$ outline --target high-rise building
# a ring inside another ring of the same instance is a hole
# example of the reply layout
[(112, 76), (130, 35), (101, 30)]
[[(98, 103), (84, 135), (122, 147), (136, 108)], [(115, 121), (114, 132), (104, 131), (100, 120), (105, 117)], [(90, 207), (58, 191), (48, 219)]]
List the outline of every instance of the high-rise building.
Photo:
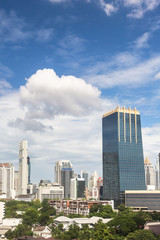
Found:
[(85, 187), (89, 188), (88, 187), (88, 175), (89, 175), (87, 171), (83, 170), (81, 172), (81, 178), (84, 178), (85, 180)]
[(19, 195), (23, 194), (27, 194), (27, 185), (29, 184), (30, 180), (30, 159), (28, 155), (28, 144), (27, 140), (24, 140), (20, 142), (19, 147), (19, 187), (18, 191)]
[(14, 166), (12, 164), (8, 163), (1, 163), (0, 166), (0, 192), (1, 194), (5, 193), (6, 194), (6, 198), (12, 198), (12, 200), (15, 196), (14, 183)]
[(85, 198), (85, 179), (83, 178), (74, 178), (70, 180), (70, 198), (72, 199)]
[(145, 181), (147, 190), (155, 190), (156, 180), (155, 170), (152, 164), (149, 160), (148, 158), (145, 158), (144, 164), (145, 172)]
[(160, 152), (157, 157), (155, 169), (156, 175), (156, 188), (157, 190), (160, 189)]
[(71, 162), (68, 160), (60, 160), (56, 162), (55, 167), (55, 182), (61, 185), (62, 186), (64, 186), (64, 198), (70, 198), (70, 178), (71, 180), (74, 176), (74, 173)]
[(114, 200), (117, 207), (120, 203), (124, 203), (124, 190), (145, 190), (145, 181), (144, 164), (143, 151), (141, 130), (141, 126), (140, 113), (135, 108), (134, 110), (122, 108), (117, 107), (116, 109), (107, 113), (103, 115), (102, 123), (103, 139), (103, 199), (110, 200)]

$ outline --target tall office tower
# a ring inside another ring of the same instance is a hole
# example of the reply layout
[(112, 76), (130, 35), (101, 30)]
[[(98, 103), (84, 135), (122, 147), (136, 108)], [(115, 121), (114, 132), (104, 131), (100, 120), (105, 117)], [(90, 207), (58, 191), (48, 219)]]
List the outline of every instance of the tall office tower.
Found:
[(156, 180), (155, 170), (153, 166), (147, 157), (144, 162), (145, 174), (145, 181), (147, 190), (155, 190)]
[(155, 169), (156, 175), (156, 188), (157, 190), (160, 189), (160, 152), (157, 157)]
[(12, 164), (8, 163), (4, 163), (0, 164), (0, 191), (1, 195), (2, 193), (6, 194), (6, 198), (13, 198), (11, 199), (15, 198), (14, 181), (14, 166)]
[(30, 157), (28, 155), (27, 159), (28, 171), (28, 184), (31, 184), (31, 168)]
[(122, 108), (117, 107), (116, 109), (107, 113), (103, 115), (102, 123), (103, 147), (103, 199), (111, 200), (115, 200), (115, 207), (124, 202), (124, 190), (145, 190), (145, 176), (144, 169), (143, 148), (142, 143), (141, 128), (140, 113), (135, 108), (134, 110)]
[(28, 144), (27, 140), (24, 140), (20, 142), (19, 147), (19, 186), (18, 193), (19, 195), (23, 194), (27, 194), (27, 186), (29, 182), (30, 178), (30, 160), (28, 156)]
[(85, 179), (83, 178), (74, 178), (70, 180), (70, 198), (72, 199), (85, 198)]
[(84, 178), (85, 180), (85, 187), (89, 188), (88, 187), (88, 175), (89, 175), (87, 171), (83, 170), (81, 172), (81, 178)]
[(64, 186), (64, 198), (70, 198), (70, 179), (72, 179), (74, 175), (74, 171), (73, 171), (71, 162), (68, 160), (60, 160), (56, 162), (55, 167), (55, 182), (61, 185), (62, 186)]

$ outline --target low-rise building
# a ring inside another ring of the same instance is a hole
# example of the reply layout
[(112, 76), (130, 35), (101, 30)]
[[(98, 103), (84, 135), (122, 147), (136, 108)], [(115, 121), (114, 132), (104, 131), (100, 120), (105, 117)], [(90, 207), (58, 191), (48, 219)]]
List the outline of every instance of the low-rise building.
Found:
[(52, 233), (51, 235), (52, 230), (47, 226), (41, 226), (33, 228), (32, 227), (33, 235), (34, 237), (38, 236), (46, 238), (48, 238), (52, 237)]
[(56, 209), (56, 213), (58, 214), (64, 211), (65, 215), (72, 214), (80, 214), (86, 216), (89, 214), (90, 208), (93, 205), (101, 204), (104, 205), (108, 205), (112, 206), (112, 209), (114, 209), (114, 202), (113, 200), (109, 201), (95, 201), (77, 200), (49, 200), (50, 207), (51, 206), (52, 206)]
[(22, 224), (22, 220), (24, 219), (21, 218), (4, 218), (2, 221), (2, 225), (5, 226), (9, 226), (13, 228), (14, 227), (19, 226), (17, 225)]
[(5, 203), (4, 202), (0, 202), (0, 222), (1, 224), (3, 217), (4, 219), (5, 211)]
[(150, 190), (141, 190), (131, 191), (127, 190), (126, 192), (125, 190), (125, 206), (137, 209), (151, 210), (152, 211), (160, 210), (160, 190), (154, 190), (156, 191)]
[(160, 235), (160, 222), (148, 222), (144, 225), (144, 229), (149, 230), (150, 230), (156, 235)]
[(100, 217), (83, 218), (74, 218), (70, 219), (70, 218), (63, 216), (59, 216), (61, 217), (57, 217), (54, 221), (55, 225), (63, 224), (63, 228), (64, 230), (69, 229), (67, 228), (71, 225), (74, 225), (75, 224), (81, 228), (86, 224), (91, 228), (100, 220), (102, 220), (103, 223), (107, 223), (112, 220), (112, 218), (108, 219), (104, 219)]

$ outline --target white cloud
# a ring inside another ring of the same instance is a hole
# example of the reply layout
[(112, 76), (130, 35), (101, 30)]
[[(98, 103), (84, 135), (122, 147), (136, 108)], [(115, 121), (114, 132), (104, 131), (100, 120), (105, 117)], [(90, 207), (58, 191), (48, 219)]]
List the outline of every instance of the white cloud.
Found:
[(83, 79), (77, 78), (73, 76), (66, 76), (58, 77), (55, 72), (51, 69), (45, 69), (43, 70), (39, 70), (33, 75), (28, 79), (26, 85), (20, 88), (20, 94), (21, 104), (27, 106), (27, 112), (26, 116), (30, 118), (51, 118), (56, 115), (71, 115), (80, 116), (85, 115), (91, 112), (91, 111), (100, 107), (100, 101), (99, 97), (101, 92), (95, 87), (91, 85), (86, 83)]
[(102, 8), (105, 12), (107, 16), (109, 16), (118, 10), (122, 5), (127, 8), (130, 12), (126, 15), (129, 17), (136, 18), (142, 18), (146, 12), (151, 11), (152, 11), (157, 7), (160, 5), (160, 2), (157, 0), (116, 0), (113, 2), (112, 2), (105, 0), (99, 0), (99, 2)]
[[(97, 86), (104, 88), (109, 88), (117, 86), (125, 86), (129, 88), (136, 88), (145, 84), (148, 82), (159, 80), (154, 77), (160, 69), (160, 56), (157, 56), (144, 61), (135, 62), (131, 67), (129, 66), (124, 66), (119, 64), (113, 60), (112, 65), (107, 66), (109, 65), (103, 63), (103, 69), (99, 68), (94, 67), (90, 70), (89, 71), (88, 76), (86, 73), (85, 78), (86, 80), (87, 78), (89, 82)], [(98, 66), (102, 65), (99, 62)], [(93, 73), (92, 71), (93, 68)]]
[(154, 164), (155, 164), (157, 155), (159, 154), (160, 150), (159, 151), (160, 141), (160, 137), (159, 139), (160, 131), (160, 124), (155, 124), (154, 126), (150, 127), (146, 127), (142, 129), (143, 140), (144, 152), (144, 156), (149, 158), (152, 162)]
[[(48, 95), (48, 104), (52, 106), (52, 101), (56, 101), (59, 109), (62, 105), (62, 111), (56, 112), (61, 114), (57, 115), (53, 118), (40, 119), (36, 120), (31, 117), (25, 118), (27, 109), (22, 107), (19, 103), (20, 92), (18, 91), (10, 92), (5, 95), (0, 97), (0, 112), (1, 118), (0, 131), (4, 141), (0, 141), (0, 150), (1, 148), (0, 162), (10, 162), (14, 164), (17, 170), (18, 164), (18, 145), (21, 140), (26, 139), (28, 140), (29, 148), (29, 154), (31, 158), (31, 179), (33, 183), (37, 182), (41, 179), (48, 178), (53, 182), (54, 174), (54, 162), (61, 159), (69, 159), (73, 164), (75, 171), (79, 172), (85, 166), (86, 170), (93, 172), (96, 168), (101, 175), (102, 162), (101, 155), (101, 118), (103, 113), (115, 107), (117, 103), (115, 103), (114, 99), (110, 100), (104, 99), (102, 106), (97, 109), (99, 105), (95, 104), (95, 101), (99, 101), (99, 91), (90, 85), (85, 83), (84, 80), (74, 78), (68, 78), (64, 77), (60, 78), (52, 71), (48, 76), (48, 70), (42, 70), (34, 75), (28, 80), (25, 87), (33, 102), (37, 101), (37, 106), (39, 103), (39, 97), (46, 101), (47, 93)], [(73, 103), (74, 101), (82, 107), (85, 115), (81, 116), (72, 116), (70, 110), (67, 114), (62, 115), (64, 105)], [(91, 112), (93, 114), (86, 114), (86, 110), (90, 104), (86, 102), (92, 102), (93, 99), (93, 104), (92, 108), (96, 107), (96, 109)], [(42, 79), (42, 73), (45, 73), (45, 82), (37, 77), (37, 74), (40, 74)], [(72, 95), (70, 100), (68, 103), (68, 94)], [(50, 81), (47, 81), (46, 77), (50, 76)], [(57, 83), (52, 79), (53, 74)], [(28, 81), (32, 84), (28, 86)], [(56, 86), (56, 91), (52, 91)], [(90, 101), (89, 97), (94, 98)], [(66, 99), (66, 103), (64, 102), (64, 98)], [(49, 85), (47, 89), (47, 84)]]
[(34, 39), (39, 42), (46, 42), (52, 38), (53, 36), (53, 29), (51, 28), (44, 28), (42, 25), (41, 29), (34, 28), (34, 26), (32, 26), (26, 23), (25, 19), (20, 18), (16, 15), (14, 11), (10, 11), (8, 14), (6, 11), (0, 9), (0, 42), (10, 42), (14, 44), (17, 43), (24, 42), (30, 39)]
[(105, 3), (105, 1), (103, 0), (99, 0), (100, 4), (107, 16), (109, 16), (115, 12), (117, 11), (117, 7), (115, 7), (113, 3)]
[(135, 47), (138, 48), (144, 48), (150, 46), (148, 44), (149, 36), (150, 38), (150, 33), (149, 32), (145, 32), (144, 34), (135, 41)]
[(52, 3), (60, 3), (67, 2), (69, 0), (48, 0)]
[(160, 72), (159, 72), (155, 75), (155, 79), (160, 79)]

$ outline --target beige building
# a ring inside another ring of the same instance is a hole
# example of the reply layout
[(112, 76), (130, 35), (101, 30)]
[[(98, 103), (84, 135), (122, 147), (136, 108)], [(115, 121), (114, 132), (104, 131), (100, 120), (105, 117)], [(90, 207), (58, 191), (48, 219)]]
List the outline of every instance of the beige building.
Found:
[(50, 183), (47, 183), (49, 184), (41, 185), (39, 186), (38, 193), (38, 197), (40, 201), (43, 201), (45, 199), (52, 199), (50, 200), (57, 199), (63, 199), (64, 197), (64, 187), (59, 185), (60, 184), (52, 183), (54, 184)]
[(148, 158), (145, 158), (144, 164), (145, 172), (145, 177), (146, 189), (149, 190), (155, 190), (156, 180), (155, 170), (152, 164)]
[(14, 199), (15, 195), (14, 186), (14, 166), (12, 164), (8, 163), (1, 163), (0, 166), (0, 194), (6, 194), (6, 198), (10, 198)]

